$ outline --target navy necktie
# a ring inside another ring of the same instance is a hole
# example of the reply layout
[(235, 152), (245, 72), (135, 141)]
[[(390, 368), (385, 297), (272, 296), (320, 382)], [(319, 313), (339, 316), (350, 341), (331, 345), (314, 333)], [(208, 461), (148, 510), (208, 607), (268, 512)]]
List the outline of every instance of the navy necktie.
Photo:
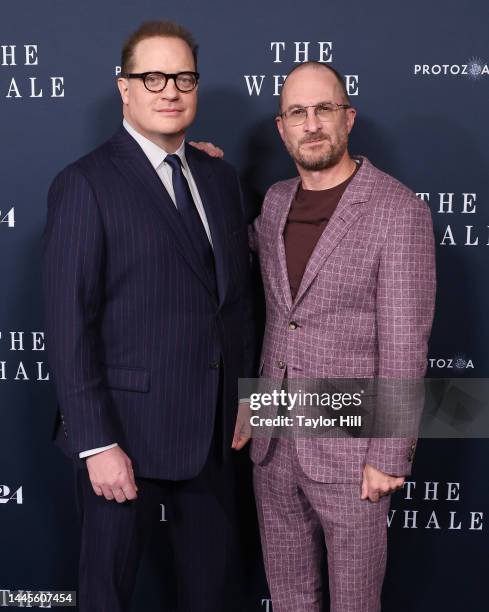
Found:
[(190, 239), (208, 274), (214, 293), (217, 294), (214, 254), (201, 218), (198, 212), (187, 181), (182, 171), (181, 160), (177, 154), (166, 155), (165, 161), (172, 169), (172, 181), (177, 208)]

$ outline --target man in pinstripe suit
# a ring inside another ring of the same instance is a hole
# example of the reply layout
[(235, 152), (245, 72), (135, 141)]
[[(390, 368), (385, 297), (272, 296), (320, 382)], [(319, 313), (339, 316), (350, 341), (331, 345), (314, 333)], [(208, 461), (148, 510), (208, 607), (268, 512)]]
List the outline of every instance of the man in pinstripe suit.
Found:
[(231, 450), (242, 448), (247, 438), (241, 434), (242, 408), (237, 409), (237, 378), (250, 374), (251, 351), (247, 233), (237, 176), (232, 167), (185, 144), (185, 131), (194, 119), (197, 101), (196, 43), (187, 31), (171, 22), (143, 23), (127, 42), (122, 52), (122, 73), (118, 83), (123, 105), (124, 123), (112, 139), (66, 168), (55, 178), (49, 193), (47, 223), (44, 238), (44, 287), (48, 352), (61, 414), (56, 440), (77, 463), (77, 483), (82, 521), (79, 597), (80, 611), (113, 612), (128, 610), (147, 525), (158, 521), (159, 502), (165, 503), (177, 574), (179, 611), (208, 612), (239, 609), (235, 588), (238, 573)]
[[(261, 363), (262, 376), (293, 385), (293, 379), (378, 378), (379, 404), (383, 401), (395, 421), (406, 408), (396, 393), (396, 379), (417, 380), (425, 374), (427, 346), (434, 308), (435, 278), (434, 244), (430, 213), (426, 205), (396, 180), (374, 167), (365, 157), (351, 158), (346, 144), (355, 119), (341, 75), (323, 64), (309, 62), (294, 69), (287, 77), (281, 95), (281, 111), (276, 121), (282, 138), (301, 176), (277, 183), (269, 189), (251, 235), (259, 255), (266, 300), (267, 316)], [(266, 569), (274, 612), (319, 612), (322, 608), (321, 539), (327, 546), (331, 612), (379, 612), (386, 555), (386, 520), (390, 493), (403, 485), (405, 476), (410, 472), (416, 440), (407, 437), (337, 438), (308, 437), (304, 431), (294, 439), (257, 437), (253, 440), (254, 482)]]

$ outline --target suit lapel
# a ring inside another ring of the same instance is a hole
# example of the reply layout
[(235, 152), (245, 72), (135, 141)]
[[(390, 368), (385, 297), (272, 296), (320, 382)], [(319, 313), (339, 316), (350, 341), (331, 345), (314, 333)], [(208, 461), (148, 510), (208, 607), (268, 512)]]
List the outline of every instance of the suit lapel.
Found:
[(292, 305), (292, 300), (285, 250), (284, 237), (283, 237), (285, 226), (293, 200), (295, 196), (300, 182), (300, 178), (296, 178), (290, 185), (286, 194), (286, 206), (280, 208), (281, 209), (275, 242), (277, 251), (278, 273), (280, 287), (282, 288), (282, 296), (289, 310)]
[(179, 216), (178, 212), (173, 202), (147, 157), (138, 144), (122, 126), (112, 140), (112, 160), (125, 177), (129, 178), (140, 194), (144, 194), (151, 203), (159, 212), (171, 230), (177, 247), (180, 253), (210, 293), (213, 295), (212, 288), (203, 265), (197, 255)]
[(209, 163), (191, 146), (185, 145), (185, 156), (198, 190), (206, 215), (209, 226), (214, 254), (219, 300), (220, 307), (223, 303), (227, 292), (229, 275), (228, 258), (224, 252), (224, 247), (226, 230), (224, 220), (227, 211), (222, 204), (220, 191)]
[(368, 200), (372, 190), (374, 182), (371, 165), (366, 158), (362, 158), (363, 162), (361, 167), (343, 194), (331, 218), (318, 241), (305, 268), (304, 274), (293, 305), (298, 303), (309, 287), (331, 254), (341, 241), (350, 228), (363, 213), (363, 208), (360, 204)]

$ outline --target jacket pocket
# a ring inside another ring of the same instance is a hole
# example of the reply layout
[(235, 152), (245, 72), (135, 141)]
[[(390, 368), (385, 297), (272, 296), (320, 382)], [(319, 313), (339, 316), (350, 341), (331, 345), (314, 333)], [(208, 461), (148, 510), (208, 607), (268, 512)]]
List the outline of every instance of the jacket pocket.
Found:
[(145, 393), (149, 391), (150, 387), (150, 372), (144, 369), (138, 368), (106, 366), (106, 388), (129, 391)]

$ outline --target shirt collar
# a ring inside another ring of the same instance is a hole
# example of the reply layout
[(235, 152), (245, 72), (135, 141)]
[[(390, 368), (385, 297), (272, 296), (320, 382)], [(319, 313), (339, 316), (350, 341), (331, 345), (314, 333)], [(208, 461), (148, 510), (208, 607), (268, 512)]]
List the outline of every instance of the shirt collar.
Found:
[[(142, 149), (153, 167), (156, 171), (160, 167), (169, 153), (148, 139), (133, 128), (126, 119), (123, 119), (123, 126), (127, 131), (136, 141)], [(179, 156), (185, 169), (187, 168), (187, 164), (185, 156), (185, 140), (183, 140), (179, 148), (174, 153)]]

